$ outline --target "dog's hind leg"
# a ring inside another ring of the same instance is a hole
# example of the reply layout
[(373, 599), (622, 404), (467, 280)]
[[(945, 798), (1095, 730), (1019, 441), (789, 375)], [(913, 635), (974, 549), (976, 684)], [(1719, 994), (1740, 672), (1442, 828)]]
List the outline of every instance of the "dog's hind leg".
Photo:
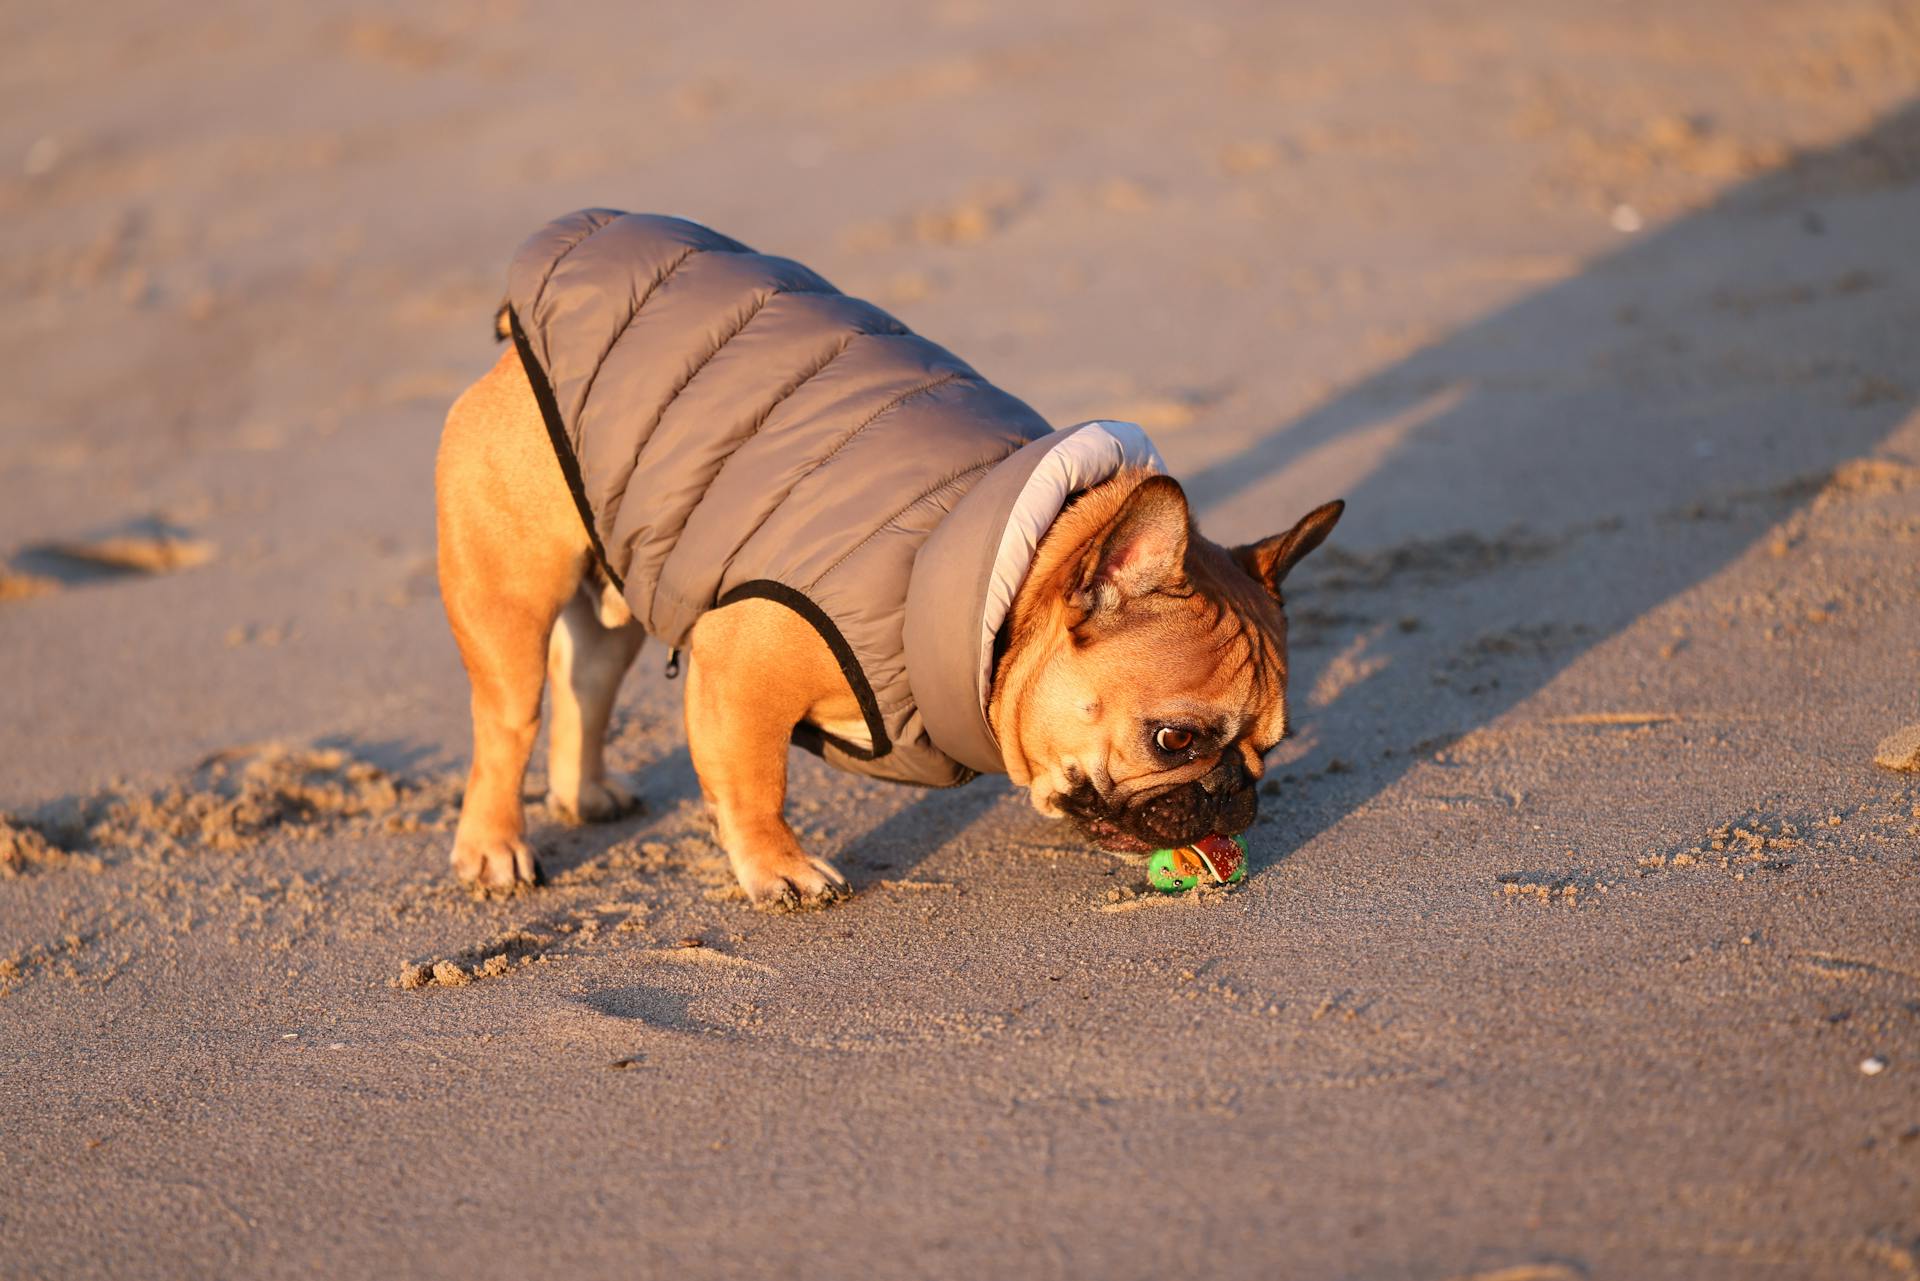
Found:
[(604, 737), (621, 680), (643, 644), (642, 628), (616, 599), (603, 603), (604, 592), (590, 577), (565, 605), (550, 639), (548, 669), (550, 693), (548, 807), (555, 816), (571, 822), (602, 822), (632, 811), (635, 798), (607, 778), (603, 757)]
[(536, 883), (540, 874), (534, 852), (527, 843), (521, 793), (528, 759), (537, 734), (551, 633), (559, 614), (581, 584), (592, 551), (516, 356), (510, 349), (498, 364), (454, 404), (443, 432), (436, 470), (439, 581), (443, 600), (471, 685), (475, 753), (450, 861), (461, 880), (492, 888)]

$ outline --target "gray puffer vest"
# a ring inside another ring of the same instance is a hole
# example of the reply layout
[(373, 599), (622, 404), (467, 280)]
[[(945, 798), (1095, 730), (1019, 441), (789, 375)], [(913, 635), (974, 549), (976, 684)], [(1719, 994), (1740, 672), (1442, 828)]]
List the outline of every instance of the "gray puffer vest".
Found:
[(1157, 466), (1151, 444), (1130, 424), (1097, 423), (1054, 433), (1034, 411), (874, 306), (842, 294), (813, 272), (681, 219), (590, 208), (552, 222), (524, 244), (509, 269), (510, 328), (568, 482), (603, 566), (649, 634), (678, 648), (703, 612), (742, 598), (767, 597), (796, 611), (827, 640), (858, 700), (867, 729), (862, 742), (799, 726), (794, 740), (844, 768), (900, 781), (944, 787), (1003, 766), (985, 712), (994, 639), (1039, 537), (1070, 495), (1129, 466)]

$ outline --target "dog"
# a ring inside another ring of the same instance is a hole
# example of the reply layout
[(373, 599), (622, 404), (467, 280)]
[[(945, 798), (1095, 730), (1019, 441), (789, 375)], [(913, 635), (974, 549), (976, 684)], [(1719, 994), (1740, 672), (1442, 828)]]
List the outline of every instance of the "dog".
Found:
[(594, 823), (628, 812), (634, 799), (607, 774), (602, 745), (620, 681), (650, 632), (686, 655), (686, 741), (719, 842), (750, 901), (768, 909), (822, 904), (849, 892), (842, 872), (800, 843), (783, 817), (790, 741), (851, 769), (917, 784), (952, 785), (985, 771), (1004, 771), (1042, 814), (1072, 821), (1095, 846), (1132, 858), (1253, 824), (1264, 758), (1287, 734), (1285, 578), (1335, 528), (1344, 504), (1330, 501), (1266, 540), (1228, 549), (1199, 535), (1185, 495), (1137, 426), (1102, 420), (1057, 432), (953, 356), (800, 267), (683, 220), (589, 209), (549, 224), (516, 255), (496, 332), (513, 343), (448, 412), (436, 464), (439, 585), (472, 690), (474, 755), (450, 861), (460, 880), (495, 890), (539, 883), (541, 865), (527, 840), (521, 788), (549, 690), (548, 810), (564, 820)]

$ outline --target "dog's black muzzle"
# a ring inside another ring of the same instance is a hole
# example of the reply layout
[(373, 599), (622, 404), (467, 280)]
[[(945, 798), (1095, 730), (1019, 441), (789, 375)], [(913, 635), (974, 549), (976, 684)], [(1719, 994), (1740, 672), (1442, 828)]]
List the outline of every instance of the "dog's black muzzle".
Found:
[(1252, 777), (1236, 754), (1221, 761), (1211, 772), (1178, 789), (1158, 796), (1142, 804), (1123, 826), (1159, 848), (1187, 845), (1210, 834), (1234, 835), (1250, 828), (1257, 814), (1258, 794)]
[(1090, 784), (1082, 782), (1061, 804), (1095, 844), (1125, 852), (1142, 848), (1148, 850), (1189, 845), (1211, 834), (1234, 835), (1250, 828), (1257, 814), (1258, 798), (1255, 781), (1236, 754), (1200, 778), (1127, 809), (1110, 812)]

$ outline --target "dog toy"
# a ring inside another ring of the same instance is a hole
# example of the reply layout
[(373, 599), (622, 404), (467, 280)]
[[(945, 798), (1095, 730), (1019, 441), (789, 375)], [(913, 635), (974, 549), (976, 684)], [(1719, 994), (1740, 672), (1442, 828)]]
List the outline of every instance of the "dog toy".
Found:
[(1148, 881), (1154, 888), (1166, 893), (1180, 893), (1194, 888), (1204, 874), (1214, 884), (1237, 883), (1245, 878), (1245, 842), (1238, 836), (1228, 837), (1214, 834), (1185, 848), (1156, 850), (1148, 862)]

